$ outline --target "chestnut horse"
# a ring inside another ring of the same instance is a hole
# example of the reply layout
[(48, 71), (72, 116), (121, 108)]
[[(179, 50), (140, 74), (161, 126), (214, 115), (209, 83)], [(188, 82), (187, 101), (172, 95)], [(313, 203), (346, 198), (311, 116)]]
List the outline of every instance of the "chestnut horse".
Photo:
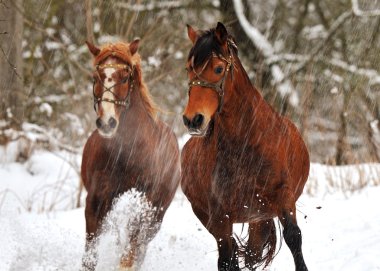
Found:
[[(187, 142), (182, 151), (182, 175), (181, 186), (191, 205), (195, 214), (216, 240), (219, 253), (218, 270), (239, 270), (239, 255), (244, 256), (245, 267), (252, 270), (263, 264), (268, 265), (274, 258), (276, 247), (276, 232), (273, 218), (278, 217), (283, 227), (283, 236), (292, 253), (297, 271), (307, 270), (301, 250), (301, 233), (296, 220), (296, 201), (301, 194), (309, 173), (309, 157), (307, 149), (296, 127), (286, 118), (281, 116), (270, 107), (252, 84), (238, 57), (236, 44), (223, 25), (219, 22), (216, 28), (208, 31), (196, 31), (188, 25), (188, 35), (193, 44), (188, 57), (187, 68), (190, 81), (189, 86), (189, 100), (183, 115), (184, 123), (193, 137)], [(245, 223), (249, 223), (248, 231), (249, 237), (247, 241), (236, 242), (233, 236), (233, 223)]]
[[(155, 235), (158, 230), (164, 215), (175, 194), (180, 178), (180, 165), (178, 144), (175, 136), (171, 129), (155, 117), (157, 111), (151, 99), (147, 88), (142, 79), (141, 62), (138, 51), (139, 39), (129, 44), (120, 42), (99, 48), (87, 42), (89, 50), (93, 54), (95, 67), (93, 92), (95, 110), (97, 114), (96, 124), (97, 128), (88, 139), (84, 148), (81, 172), (81, 176), (87, 193), (85, 213), (87, 238), (86, 245), (86, 254), (90, 251), (94, 238), (99, 235), (103, 219), (111, 209), (113, 200), (128, 190), (135, 189), (143, 193), (154, 209), (154, 218), (151, 225), (138, 225), (135, 229), (131, 229), (129, 248), (121, 252), (120, 269), (125, 270), (137, 270), (143, 259), (146, 245)], [(85, 270), (94, 270), (96, 266), (96, 254), (94, 261), (87, 261), (84, 256), (83, 266)], [(153, 229), (147, 236), (139, 236), (139, 226)], [(123, 228), (128, 225), (118, 225)]]

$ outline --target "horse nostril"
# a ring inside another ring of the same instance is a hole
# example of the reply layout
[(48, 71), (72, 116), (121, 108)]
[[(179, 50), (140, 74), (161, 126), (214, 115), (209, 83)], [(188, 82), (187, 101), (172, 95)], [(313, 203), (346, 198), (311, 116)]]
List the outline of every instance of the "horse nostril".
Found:
[(117, 122), (115, 118), (111, 117), (108, 122), (108, 124), (111, 128), (115, 128), (117, 124)]
[(102, 126), (102, 122), (101, 118), (97, 118), (96, 123), (97, 128), (101, 128)]
[(190, 121), (184, 114), (183, 117), (183, 121), (185, 126), (188, 127), (190, 125)]
[(196, 114), (192, 121), (192, 124), (193, 128), (198, 128), (202, 125), (204, 118), (205, 117), (201, 114), (197, 114), (197, 116)]

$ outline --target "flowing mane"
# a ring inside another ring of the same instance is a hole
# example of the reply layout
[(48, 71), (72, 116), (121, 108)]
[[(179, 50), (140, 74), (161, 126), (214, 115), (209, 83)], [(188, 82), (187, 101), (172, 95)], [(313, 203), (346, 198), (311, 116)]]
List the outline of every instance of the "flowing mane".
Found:
[(140, 56), (137, 52), (132, 55), (129, 49), (129, 43), (119, 42), (113, 44), (109, 44), (102, 46), (99, 54), (95, 57), (94, 62), (94, 66), (101, 64), (104, 60), (110, 56), (115, 57), (127, 63), (134, 71), (134, 81), (144, 105), (149, 115), (153, 120), (157, 119), (158, 106), (154, 102), (148, 89), (142, 77), (141, 64), (141, 60)]
[[(227, 52), (223, 52), (223, 49), (219, 42), (216, 41), (215, 36), (215, 28), (205, 31), (198, 31), (199, 36), (196, 42), (190, 51), (188, 57), (188, 61), (194, 56), (193, 63), (194, 67), (201, 66), (214, 52), (218, 55), (223, 55)], [(234, 54), (238, 56), (238, 51), (234, 39), (232, 35), (228, 35), (227, 39), (229, 44), (230, 44)]]

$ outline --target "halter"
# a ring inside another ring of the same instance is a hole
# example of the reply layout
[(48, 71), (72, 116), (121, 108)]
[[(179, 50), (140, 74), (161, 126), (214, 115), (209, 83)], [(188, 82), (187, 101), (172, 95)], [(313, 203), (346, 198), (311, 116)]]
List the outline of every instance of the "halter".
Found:
[[(233, 59), (232, 54), (230, 48), (230, 42), (228, 42), (228, 51), (229, 55), (227, 59), (222, 55), (221, 54), (217, 55), (213, 52), (212, 54), (205, 63), (202, 67), (201, 72), (197, 73), (194, 68), (194, 65), (192, 65), (192, 69), (195, 74), (195, 78), (189, 82), (189, 87), (188, 94), (190, 95), (191, 88), (194, 86), (198, 86), (210, 88), (216, 91), (218, 95), (219, 103), (217, 111), (219, 113), (221, 112), (224, 100), (224, 93), (225, 81), (228, 73), (231, 69), (231, 80), (233, 77)], [(223, 76), (218, 82), (214, 83), (209, 82), (201, 77), (201, 75), (211, 59), (211, 58), (216, 57), (226, 62), (227, 64), (225, 71)], [(232, 65), (232, 70), (231, 68)]]
[[(97, 104), (103, 101), (107, 102), (112, 103), (118, 106), (123, 106), (127, 110), (130, 106), (130, 93), (132, 92), (133, 88), (133, 74), (134, 70), (129, 68), (131, 67), (130, 66), (125, 64), (121, 64), (113, 63), (115, 64), (110, 64), (96, 65), (96, 69), (98, 73), (100, 68), (101, 69), (110, 68), (120, 69), (124, 69), (128, 71), (129, 71), (129, 75), (119, 83), (117, 83), (108, 88), (100, 81), (103, 86), (106, 89), (102, 92), (100, 97), (95, 96), (95, 86), (96, 82), (94, 79), (93, 88), (94, 106), (94, 110), (97, 111)], [(131, 78), (130, 82), (127, 95), (125, 99), (120, 98), (117, 94), (110, 90), (114, 87), (118, 85), (126, 83), (125, 82)], [(105, 92), (110, 92), (113, 96), (117, 98), (118, 99), (113, 99), (103, 98), (103, 96)]]

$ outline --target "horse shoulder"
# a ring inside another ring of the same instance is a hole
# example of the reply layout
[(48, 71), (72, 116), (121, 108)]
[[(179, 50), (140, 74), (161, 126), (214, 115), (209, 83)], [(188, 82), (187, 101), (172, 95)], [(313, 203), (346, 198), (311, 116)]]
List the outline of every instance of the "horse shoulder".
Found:
[(94, 155), (95, 152), (99, 145), (100, 144), (96, 144), (97, 141), (99, 136), (98, 136), (96, 131), (93, 131), (89, 138), (87, 140), (84, 147), (83, 152), (81, 166), (81, 178), (86, 189), (88, 189), (90, 180), (89, 176), (89, 172), (93, 171), (92, 170), (91, 167), (91, 163), (93, 163)]
[(193, 152), (195, 145), (195, 143), (194, 138), (190, 138), (185, 144), (182, 149), (181, 154), (181, 165), (182, 169), (181, 186), (183, 191), (186, 192), (186, 191), (188, 187), (188, 183), (192, 181), (190, 180), (192, 176), (191, 169), (194, 165), (192, 159)]
[(199, 143), (200, 138), (197, 138), (191, 137), (185, 144), (182, 149), (181, 154), (181, 162), (183, 170), (186, 171), (190, 170), (192, 168), (196, 167), (196, 163), (200, 156), (201, 155), (196, 155), (198, 154), (205, 155), (198, 151), (200, 147), (199, 148), (200, 141)]
[(177, 139), (175, 134), (171, 127), (169, 127), (169, 125), (162, 121), (158, 120), (157, 123), (158, 127), (159, 125), (161, 136), (161, 140), (166, 142), (167, 144), (168, 142), (168, 146), (170, 149), (170, 151), (175, 151), (176, 155), (177, 153), (179, 158), (179, 148)]

